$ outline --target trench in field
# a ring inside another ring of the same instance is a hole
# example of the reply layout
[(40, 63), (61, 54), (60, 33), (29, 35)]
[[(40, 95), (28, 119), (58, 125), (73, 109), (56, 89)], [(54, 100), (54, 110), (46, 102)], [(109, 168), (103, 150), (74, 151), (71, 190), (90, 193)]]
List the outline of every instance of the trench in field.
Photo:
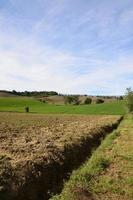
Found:
[[(102, 127), (98, 132), (97, 134), (92, 137), (85, 138), (87, 139), (82, 138), (80, 143), (78, 144), (74, 144), (71, 146), (65, 146), (64, 151), (60, 153), (62, 154), (58, 160), (54, 159), (54, 160), (51, 159), (49, 163), (46, 164), (43, 160), (34, 163), (34, 175), (31, 171), (30, 165), (29, 163), (28, 169), (26, 173), (27, 176), (25, 184), (17, 191), (17, 195), (12, 198), (15, 200), (47, 200), (54, 194), (60, 193), (63, 187), (64, 180), (67, 180), (70, 176), (71, 172), (75, 169), (76, 169), (84, 163), (86, 159), (90, 157), (93, 149), (99, 146), (101, 142), (101, 138), (103, 138), (108, 134), (112, 132), (113, 130), (117, 128), (122, 119), (122, 116), (116, 123)], [(41, 172), (41, 175), (37, 177), (33, 176), (39, 172)], [(63, 158), (62, 160), (62, 156), (63, 154)], [(20, 169), (18, 170), (22, 170), (24, 169)], [(33, 164), (32, 162), (31, 165)]]

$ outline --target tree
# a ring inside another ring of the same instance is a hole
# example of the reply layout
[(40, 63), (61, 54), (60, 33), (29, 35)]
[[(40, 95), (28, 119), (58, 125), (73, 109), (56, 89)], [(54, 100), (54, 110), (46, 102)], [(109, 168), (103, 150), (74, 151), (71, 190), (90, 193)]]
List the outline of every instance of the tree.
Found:
[(121, 96), (120, 95), (119, 100), (123, 100), (123, 96)]
[(80, 103), (79, 96), (77, 95), (67, 95), (69, 96), (64, 96), (64, 103), (66, 104), (70, 104), (79, 105)]
[(132, 92), (131, 88), (127, 88), (126, 91), (126, 104), (129, 112), (132, 112), (133, 110), (133, 90)]
[(73, 98), (73, 104), (75, 105), (79, 105), (80, 103), (79, 96), (78, 95), (74, 95)]
[(96, 104), (100, 104), (105, 102), (104, 101), (103, 99), (99, 99), (99, 97), (96, 101)]
[(73, 100), (72, 96), (68, 95), (70, 96), (64, 96), (64, 103), (66, 104), (70, 104), (74, 101)]
[(92, 99), (90, 98), (86, 98), (84, 102), (84, 104), (91, 104), (92, 103)]
[(16, 90), (12, 90), (12, 92), (15, 96), (17, 94)]

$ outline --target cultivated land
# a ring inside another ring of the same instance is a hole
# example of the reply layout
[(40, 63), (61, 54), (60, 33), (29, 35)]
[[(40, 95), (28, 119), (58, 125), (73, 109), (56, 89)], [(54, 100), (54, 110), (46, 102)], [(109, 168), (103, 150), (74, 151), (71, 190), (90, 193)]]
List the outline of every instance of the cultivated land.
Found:
[(126, 111), (125, 108), (125, 103), (123, 100), (119, 101), (120, 100), (115, 100), (110, 102), (106, 102), (102, 104), (81, 105), (76, 106), (72, 105), (52, 105), (45, 103), (41, 102), (34, 98), (24, 97), (0, 97), (0, 111), (22, 112), (26, 111), (23, 109), (27, 106), (29, 106), (30, 110), (30, 112), (36, 113), (53, 114), (89, 114), (94, 115), (92, 114), (113, 115), (124, 115)]
[(52, 200), (68, 200), (72, 199), (73, 200), (132, 200), (133, 198), (133, 119), (131, 116), (127, 116), (121, 124), (120, 127), (105, 139), (102, 144), (92, 156), (91, 159), (86, 162), (79, 170), (75, 171), (71, 177), (69, 182), (65, 184), (62, 194), (59, 196), (53, 197)]
[[(91, 152), (94, 147), (100, 142), (100, 139), (113, 129), (116, 128), (120, 120), (120, 116), (100, 116), (66, 115), (49, 115), (16, 113), (0, 113), (0, 185), (0, 199), (4, 200), (11, 199), (28, 200), (32, 199), (33, 200), (48, 199), (51, 192), (56, 192), (60, 190), (59, 185), (61, 188), (63, 178), (67, 176), (68, 172), (77, 167), (81, 164)], [(56, 186), (58, 181), (58, 187)]]

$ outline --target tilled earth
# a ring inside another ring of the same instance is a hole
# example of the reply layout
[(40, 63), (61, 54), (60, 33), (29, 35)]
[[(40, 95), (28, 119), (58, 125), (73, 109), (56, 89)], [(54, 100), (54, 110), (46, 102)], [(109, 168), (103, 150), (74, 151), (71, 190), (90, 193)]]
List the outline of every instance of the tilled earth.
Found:
[[(112, 129), (112, 124), (116, 124), (120, 118), (120, 116), (93, 116), (75, 115), (71, 116), (65, 115), (50, 115), (10, 113), (0, 113), (0, 196), (2, 200), (7, 199), (16, 199), (35, 200), (47, 199), (46, 190), (48, 190), (55, 185), (56, 179), (62, 179), (68, 165), (73, 165), (78, 159), (77, 150), (87, 147), (83, 145), (87, 141), (93, 141), (93, 138), (99, 138), (98, 134), (101, 134), (102, 130), (106, 131)], [(83, 153), (79, 151), (79, 158)], [(59, 178), (57, 175), (60, 173)], [(23, 193), (24, 190), (25, 196)]]

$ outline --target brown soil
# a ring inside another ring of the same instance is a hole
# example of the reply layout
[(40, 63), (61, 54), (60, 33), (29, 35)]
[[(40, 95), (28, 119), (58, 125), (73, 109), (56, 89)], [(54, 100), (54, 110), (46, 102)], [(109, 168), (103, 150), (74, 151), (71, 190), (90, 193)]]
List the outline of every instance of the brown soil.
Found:
[(64, 177), (67, 178), (69, 172), (70, 172), (81, 164), (91, 152), (94, 147), (99, 144), (101, 136), (103, 137), (114, 128), (116, 128), (121, 118), (117, 116), (74, 116), (44, 115), (26, 114), (0, 113), (0, 199), (5, 200), (45, 200), (49, 198), (51, 193), (54, 193), (60, 191)]

